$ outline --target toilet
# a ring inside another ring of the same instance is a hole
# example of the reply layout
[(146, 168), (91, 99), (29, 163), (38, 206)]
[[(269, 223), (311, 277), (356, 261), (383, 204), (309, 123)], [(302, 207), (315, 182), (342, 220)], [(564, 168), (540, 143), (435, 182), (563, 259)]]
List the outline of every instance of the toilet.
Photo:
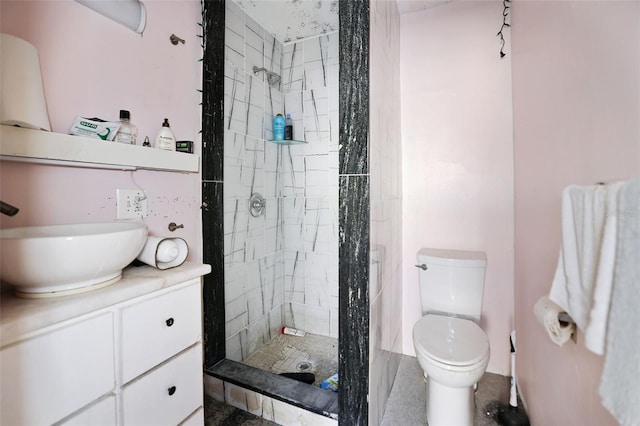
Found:
[(482, 305), (486, 256), (484, 252), (424, 248), (417, 253), (422, 317), (413, 327), (413, 341), (417, 359), (424, 372), (427, 390), (427, 419), (429, 426), (449, 425), (474, 425), (474, 388), (486, 369), (490, 355), (489, 339), (479, 325)]

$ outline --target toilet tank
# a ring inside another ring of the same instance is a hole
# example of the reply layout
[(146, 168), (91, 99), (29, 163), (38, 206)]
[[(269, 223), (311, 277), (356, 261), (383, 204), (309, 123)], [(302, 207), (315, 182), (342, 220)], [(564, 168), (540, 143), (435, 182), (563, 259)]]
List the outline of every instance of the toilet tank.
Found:
[(418, 268), (422, 311), (422, 315), (433, 312), (446, 313), (479, 321), (481, 314), (486, 263), (486, 256), (484, 252), (423, 248), (417, 253), (418, 266), (426, 265), (427, 269)]

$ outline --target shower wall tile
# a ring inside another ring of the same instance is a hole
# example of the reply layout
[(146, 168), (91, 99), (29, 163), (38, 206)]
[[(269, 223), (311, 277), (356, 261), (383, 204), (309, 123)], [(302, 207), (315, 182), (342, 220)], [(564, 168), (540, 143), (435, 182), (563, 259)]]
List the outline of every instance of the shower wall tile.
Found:
[(288, 250), (295, 250), (304, 251), (304, 241), (305, 199), (301, 197), (283, 198), (284, 214), (284, 247)]
[[(247, 217), (245, 247), (245, 262), (249, 262), (255, 260), (260, 259), (264, 256), (265, 236), (265, 219), (264, 214), (258, 217), (254, 217), (249, 214)], [(246, 206), (245, 208), (249, 209), (249, 200), (243, 200)]]
[(339, 334), (339, 309), (330, 309), (330, 336), (338, 338)]
[(235, 361), (239, 362), (243, 361), (246, 357), (247, 339), (247, 329), (244, 329), (239, 332), (227, 338), (225, 342), (226, 354), (226, 358)]
[(328, 86), (328, 72), (329, 36), (325, 35), (320, 36), (303, 42), (304, 56), (304, 68), (305, 88), (310, 89)]
[(284, 285), (284, 298), (285, 302), (291, 302), (299, 304), (304, 304), (305, 296), (305, 278), (306, 274), (305, 267), (306, 256), (305, 252), (285, 250), (284, 255), (285, 278)]
[(283, 92), (287, 93), (295, 91), (300, 91), (304, 89), (304, 74), (303, 51), (303, 42), (297, 42), (299, 43), (286, 44), (283, 48), (282, 70)]
[(281, 152), (282, 156), (280, 183), (282, 187), (281, 195), (284, 197), (300, 197), (305, 195), (305, 158), (303, 154), (302, 146), (298, 145), (292, 145), (290, 146), (282, 146)]
[(311, 143), (318, 142), (328, 142), (330, 139), (329, 116), (329, 101), (327, 88), (318, 88), (304, 91), (304, 130), (305, 140)]
[(244, 162), (244, 167), (247, 171), (243, 175), (243, 183), (248, 189), (247, 198), (256, 193), (264, 194), (264, 140), (252, 138), (247, 137), (245, 145)]
[(266, 198), (265, 222), (264, 251), (266, 255), (269, 255), (283, 250), (284, 228), (284, 221), (283, 202), (285, 201), (281, 198)]
[(247, 279), (247, 274), (243, 264), (237, 264), (235, 265), (227, 265), (225, 268), (225, 274), (224, 297), (225, 303), (228, 303), (246, 293), (247, 289), (246, 285)]
[[(256, 23), (253, 19), (245, 15), (245, 26), (244, 30), (245, 38), (245, 70), (247, 74), (252, 74), (254, 66), (260, 68), (264, 68), (265, 42), (263, 35), (264, 31), (260, 25)], [(264, 73), (261, 73), (259, 78), (264, 81)]]
[(244, 160), (246, 145), (246, 136), (233, 132), (225, 131), (224, 140), (224, 171), (223, 175), (224, 183), (224, 194), (225, 198), (248, 198), (249, 195), (243, 182), (247, 179), (242, 174), (247, 172), (244, 167)]
[(242, 295), (233, 300), (230, 301), (225, 304), (225, 327), (226, 335), (229, 336), (233, 335), (246, 327), (249, 323), (248, 300), (247, 295), (243, 294)]
[(245, 244), (247, 236), (246, 227), (248, 220), (248, 200), (232, 199), (226, 199), (224, 205), (224, 249), (225, 265), (243, 264), (246, 258), (245, 249)]
[[(281, 70), (282, 56), (283, 47), (281, 43), (275, 40), (275, 38), (266, 31), (264, 31), (264, 67), (271, 71), (281, 74)], [(280, 89), (280, 85), (278, 85), (277, 89)]]
[(282, 146), (274, 143), (267, 142), (265, 145), (264, 176), (265, 186), (265, 197), (282, 197), (281, 179), (282, 161)]
[(262, 138), (264, 131), (264, 106), (265, 98), (264, 93), (265, 83), (261, 79), (247, 73), (245, 79), (246, 83), (245, 88), (246, 116), (246, 127), (243, 133), (256, 138)]
[(337, 257), (338, 241), (338, 218), (337, 209), (338, 199), (337, 198), (323, 198), (319, 199), (311, 198), (306, 199), (305, 207), (304, 228), (304, 247), (305, 251), (310, 252), (329, 253)]
[(245, 90), (245, 74), (241, 69), (234, 66), (229, 62), (225, 62), (225, 67), (224, 74), (225, 78), (224, 89), (224, 109), (225, 129), (237, 132), (244, 133), (247, 128)]
[(339, 33), (337, 32), (327, 34), (328, 40), (327, 72), (327, 86), (331, 87), (332, 86), (337, 88), (339, 84)]
[(308, 198), (321, 198), (330, 196), (333, 192), (330, 185), (329, 156), (328, 151), (323, 154), (304, 156), (305, 186), (304, 196)]
[(225, 6), (225, 60), (229, 62), (234, 66), (244, 71), (244, 55), (245, 42), (244, 38), (245, 24), (245, 14), (233, 1), (226, 1)]

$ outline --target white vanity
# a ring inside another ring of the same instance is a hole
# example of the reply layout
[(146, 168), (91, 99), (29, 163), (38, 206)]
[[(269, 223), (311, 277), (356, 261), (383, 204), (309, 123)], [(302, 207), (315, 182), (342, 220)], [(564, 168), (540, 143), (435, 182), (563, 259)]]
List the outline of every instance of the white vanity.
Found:
[(163, 271), (147, 266), (125, 268), (122, 280), (107, 287), (82, 294), (48, 299), (21, 299), (5, 292), (0, 297), (0, 424), (7, 425), (153, 425), (204, 424), (203, 385), (201, 277), (210, 272), (210, 266), (187, 261), (183, 266)]

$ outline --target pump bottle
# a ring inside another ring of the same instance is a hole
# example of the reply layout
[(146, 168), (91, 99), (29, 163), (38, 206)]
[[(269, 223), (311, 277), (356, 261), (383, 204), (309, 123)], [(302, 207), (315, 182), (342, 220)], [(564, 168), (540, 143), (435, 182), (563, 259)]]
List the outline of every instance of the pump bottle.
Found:
[(175, 151), (176, 147), (176, 141), (175, 136), (172, 131), (170, 127), (169, 122), (167, 118), (165, 118), (161, 128), (156, 136), (155, 145), (156, 148), (164, 150)]

